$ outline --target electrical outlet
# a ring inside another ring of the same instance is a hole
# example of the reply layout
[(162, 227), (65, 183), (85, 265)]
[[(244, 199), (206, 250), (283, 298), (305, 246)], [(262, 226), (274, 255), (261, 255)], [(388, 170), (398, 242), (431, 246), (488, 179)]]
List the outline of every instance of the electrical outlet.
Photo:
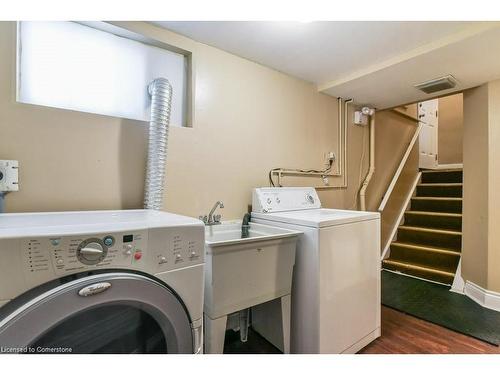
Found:
[(327, 155), (327, 159), (330, 161), (335, 162), (336, 158), (335, 153), (333, 152), (328, 152)]
[(18, 161), (14, 160), (0, 160), (0, 192), (19, 191), (18, 176)]

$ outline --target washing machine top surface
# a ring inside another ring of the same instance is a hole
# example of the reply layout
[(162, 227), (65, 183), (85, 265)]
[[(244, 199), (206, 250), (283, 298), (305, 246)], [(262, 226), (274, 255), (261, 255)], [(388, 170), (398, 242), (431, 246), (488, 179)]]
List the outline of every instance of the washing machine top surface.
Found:
[(315, 189), (311, 187), (302, 188), (298, 187), (288, 188), (260, 188), (254, 189), (253, 196), (253, 211), (252, 216), (261, 219), (278, 222), (318, 228), (367, 220), (378, 219), (381, 215), (375, 212), (357, 211), (323, 208), (321, 208), (321, 203)]
[(376, 219), (380, 217), (379, 213), (371, 212), (319, 208), (319, 209), (302, 210), (270, 213), (251, 213), (254, 217), (271, 221), (286, 223), (317, 228), (345, 224), (349, 223)]
[(153, 210), (139, 209), (135, 210), (78, 211), (39, 213), (16, 213), (0, 214), (0, 238), (10, 238), (31, 236), (50, 235), (83, 234), (97, 232), (110, 232), (118, 230), (139, 229), (174, 226), (203, 226), (202, 222), (196, 219), (166, 212)]

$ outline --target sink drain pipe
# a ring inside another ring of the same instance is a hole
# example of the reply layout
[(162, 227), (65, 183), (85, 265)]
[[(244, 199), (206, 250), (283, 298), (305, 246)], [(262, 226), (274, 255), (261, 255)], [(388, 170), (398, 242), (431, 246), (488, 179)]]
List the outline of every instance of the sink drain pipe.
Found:
[(149, 84), (148, 91), (151, 98), (151, 117), (149, 127), (149, 139), (148, 144), (147, 167), (145, 185), (144, 207), (147, 209), (161, 210), (163, 207), (163, 199), (165, 187), (165, 175), (167, 155), (168, 137), (171, 111), (172, 93), (172, 87), (168, 80), (164, 78), (157, 78)]

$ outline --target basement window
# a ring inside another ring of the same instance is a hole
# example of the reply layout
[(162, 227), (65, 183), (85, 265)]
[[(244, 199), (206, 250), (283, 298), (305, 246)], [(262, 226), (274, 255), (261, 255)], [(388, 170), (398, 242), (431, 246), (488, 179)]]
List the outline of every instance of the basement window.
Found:
[(75, 22), (18, 22), (17, 98), (19, 102), (111, 116), (149, 122), (150, 114), (150, 97), (147, 90), (148, 84), (156, 78), (163, 77), (169, 80), (173, 89), (171, 120), (171, 126), (187, 126), (188, 80), (189, 62), (186, 55), (131, 39)]

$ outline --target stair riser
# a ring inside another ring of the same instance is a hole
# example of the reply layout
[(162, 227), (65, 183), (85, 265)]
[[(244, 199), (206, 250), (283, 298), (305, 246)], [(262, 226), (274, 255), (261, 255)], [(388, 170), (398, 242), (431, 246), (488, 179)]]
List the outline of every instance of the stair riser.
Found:
[(461, 231), (462, 225), (462, 217), (455, 217), (427, 215), (411, 214), (406, 213), (405, 215), (404, 224), (410, 226), (424, 227), (428, 228), (439, 229), (446, 229), (450, 230)]
[(453, 273), (455, 273), (460, 257), (455, 255), (444, 254), (440, 253), (414, 249), (397, 246), (391, 246), (390, 258), (393, 260), (408, 263), (420, 265), (426, 267), (441, 269)]
[(458, 200), (459, 201), (450, 201), (428, 200), (416, 200), (412, 199), (411, 204), (411, 210), (416, 211), (442, 212), (449, 213), (462, 213), (462, 201)]
[(419, 231), (407, 230), (402, 228), (398, 228), (397, 238), (399, 242), (411, 243), (424, 246), (429, 246), (440, 247), (448, 249), (452, 249), (456, 251), (461, 251), (461, 236), (446, 234), (425, 232)]
[(417, 186), (417, 196), (428, 197), (462, 197), (462, 186)]
[(451, 285), (453, 281), (453, 277), (449, 276), (443, 275), (427, 272), (424, 270), (415, 270), (404, 267), (394, 266), (396, 265), (386, 264), (384, 261), (383, 268), (404, 273), (405, 274), (414, 276), (429, 280)]
[(438, 172), (422, 173), (421, 183), (462, 183), (463, 179), (463, 175), (462, 171), (444, 171)]

